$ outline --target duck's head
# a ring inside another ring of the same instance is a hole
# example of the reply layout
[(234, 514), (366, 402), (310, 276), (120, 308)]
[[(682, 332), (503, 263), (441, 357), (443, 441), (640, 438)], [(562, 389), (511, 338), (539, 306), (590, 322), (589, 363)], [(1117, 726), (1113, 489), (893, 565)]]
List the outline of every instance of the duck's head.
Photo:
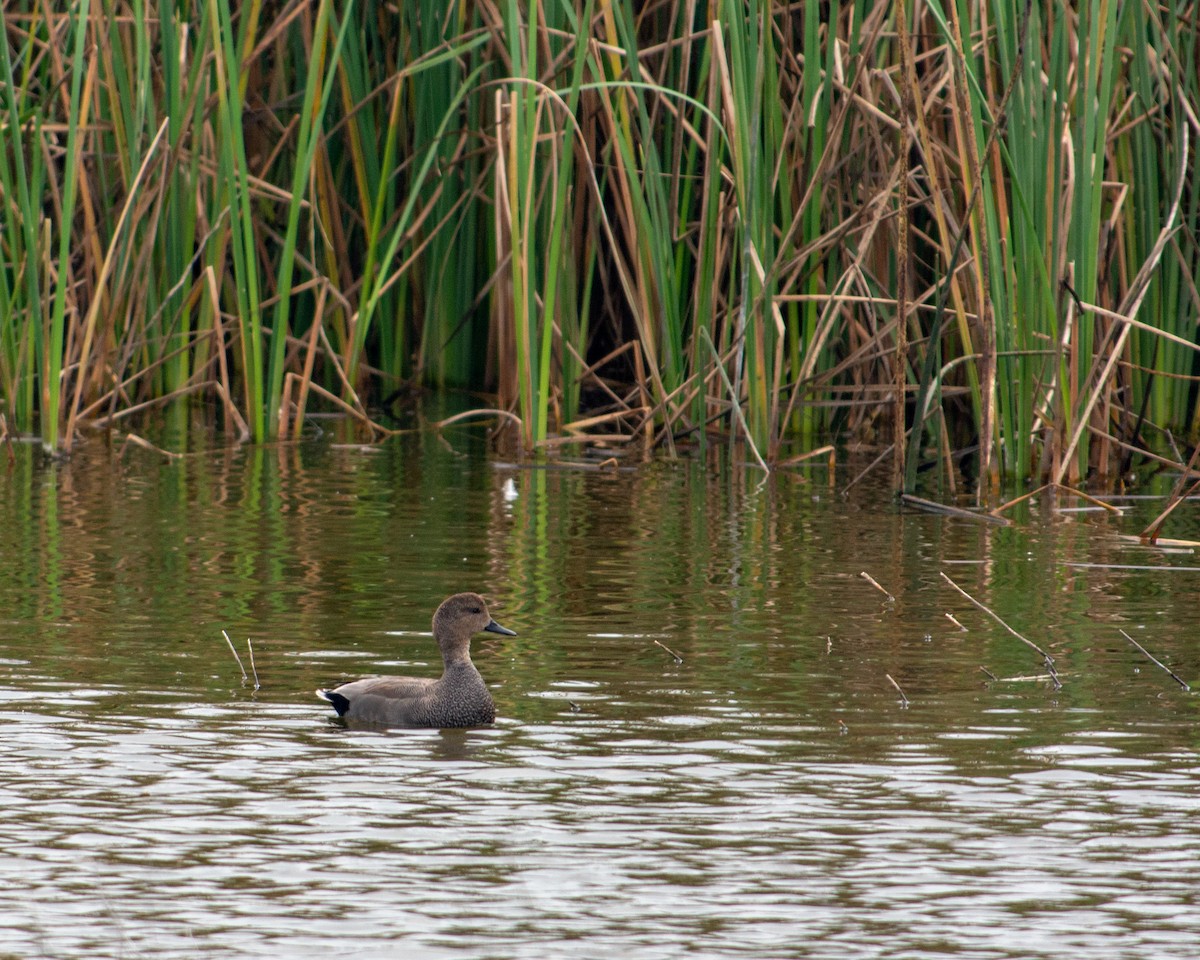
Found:
[(433, 617), (433, 632), (439, 643), (468, 641), (476, 633), (484, 631), (515, 637), (515, 632), (500, 625), (491, 617), (484, 600), (479, 594), (467, 592), (453, 595), (441, 603)]

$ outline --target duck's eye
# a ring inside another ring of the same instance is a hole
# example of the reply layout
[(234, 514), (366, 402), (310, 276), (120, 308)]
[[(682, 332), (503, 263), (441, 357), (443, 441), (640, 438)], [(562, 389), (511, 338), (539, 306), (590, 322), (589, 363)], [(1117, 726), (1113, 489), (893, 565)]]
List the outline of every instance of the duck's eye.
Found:
[(480, 607), (476, 606), (471, 608), (470, 612), (474, 614), (480, 614), (482, 611)]

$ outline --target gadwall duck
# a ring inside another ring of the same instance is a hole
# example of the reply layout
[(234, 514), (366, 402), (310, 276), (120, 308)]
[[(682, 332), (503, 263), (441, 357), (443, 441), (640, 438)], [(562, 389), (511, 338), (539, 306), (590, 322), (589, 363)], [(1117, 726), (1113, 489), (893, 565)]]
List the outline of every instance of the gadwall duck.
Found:
[(317, 690), (317, 695), (331, 703), (339, 715), (349, 719), (377, 725), (444, 728), (477, 726), (492, 723), (495, 717), (494, 702), (482, 678), (470, 659), (470, 639), (483, 630), (511, 637), (517, 635), (491, 618), (483, 598), (474, 593), (460, 593), (445, 599), (433, 616), (433, 634), (442, 653), (444, 668), (441, 678), (378, 677), (357, 680), (329, 690)]

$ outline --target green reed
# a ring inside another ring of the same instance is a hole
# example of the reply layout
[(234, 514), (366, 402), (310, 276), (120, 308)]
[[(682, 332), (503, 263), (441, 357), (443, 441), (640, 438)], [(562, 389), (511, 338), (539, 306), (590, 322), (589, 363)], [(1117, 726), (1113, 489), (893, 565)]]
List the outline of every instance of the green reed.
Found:
[[(34, 392), (39, 375), (44, 378), (51, 372), (41, 306), (42, 292), (38, 269), (43, 258), (39, 243), (40, 210), (42, 190), (40, 152), (29, 150), (24, 118), (29, 109), (23, 93), (28, 89), (23, 76), (19, 85), (7, 42), (0, 49), (0, 77), (4, 84), (2, 142), (0, 146), (0, 182), (6, 198), (3, 208), (4, 248), (11, 266), (0, 274), (0, 309), (5, 317), (2, 345), (4, 388), (7, 412), (17, 428), (28, 428), (40, 404)], [(29, 32), (18, 52), (18, 65), (29, 62), (35, 37)]]
[(181, 6), (136, 0), (118, 9), (78, 1), (58, 11), (33, 3), (6, 4), (0, 66), (0, 402), (11, 428), (38, 432), (47, 449), (69, 448), (80, 426), (118, 423), (147, 405), (189, 395), (217, 404), (229, 428), (261, 441), (301, 426), (306, 408), (331, 403), (369, 427), (370, 406), (406, 380), (486, 391), (521, 420), (520, 443), (531, 451), (566, 428), (644, 435), (668, 448), (721, 431), (771, 461), (835, 435), (908, 449), (908, 486), (931, 460), (952, 483), (951, 452), (978, 446), (977, 466), (995, 477), (1112, 475), (1128, 467), (1131, 448), (1170, 449), (1170, 436), (1200, 429), (1195, 390), (1199, 195), (1190, 124), (1200, 112), (1194, 4), (1176, 0), (1151, 11), (1107, 2), (1068, 8), (1010, 0), (938, 0), (917, 6), (858, 0), (791, 7), (762, 0), (643, 5), (594, 0), (462, 5), (319, 2), (302, 8), (216, 0)]

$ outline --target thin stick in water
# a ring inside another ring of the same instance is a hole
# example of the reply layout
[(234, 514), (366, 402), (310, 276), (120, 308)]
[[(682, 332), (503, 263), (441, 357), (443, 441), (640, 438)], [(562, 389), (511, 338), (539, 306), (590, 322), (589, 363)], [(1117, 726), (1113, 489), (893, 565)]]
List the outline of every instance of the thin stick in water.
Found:
[[(1143, 543), (1155, 545), (1159, 542), (1158, 533), (1167, 519), (1176, 508), (1185, 501), (1200, 488), (1200, 481), (1196, 481), (1184, 494), (1173, 492), (1169, 504), (1139, 536)], [(1189, 472), (1195, 459), (1195, 454), (1189, 464)], [(1200, 453), (1199, 445), (1196, 452)], [(1184, 478), (1190, 475), (1185, 473)]]
[(484, 417), (504, 418), (512, 422), (520, 430), (523, 425), (522, 420), (510, 411), (492, 408), (482, 408), (464, 411), (432, 424), (433, 428), (440, 429), (467, 418)]
[(1144, 655), (1152, 662), (1167, 673), (1187, 691), (1190, 692), (1190, 686), (1183, 680), (1172, 670), (1166, 666), (1151, 654), (1139, 643), (1135, 640), (1123, 629), (1119, 629), (1120, 633)]
[(968, 629), (949, 612), (945, 612), (944, 616), (957, 626), (961, 632), (969, 632)]
[(889, 602), (895, 602), (895, 597), (883, 587), (868, 573), (864, 571), (865, 572), (860, 572), (860, 577), (864, 579), (882, 593), (883, 593)]
[(901, 698), (903, 707), (906, 708), (909, 706), (909, 700), (899, 685), (890, 674), (885, 674), (886, 678), (899, 694)]
[(986, 667), (980, 666), (980, 670), (992, 681), (997, 681), (998, 679), (995, 674), (990, 671)]
[(1046, 490), (1065, 493), (1075, 496), (1114, 514), (1121, 515), (1122, 509), (1091, 496), (1081, 491), (1064, 484), (1056, 483), (1048, 483), (1013, 499), (990, 511), (990, 515), (999, 516), (1012, 507), (1024, 501), (1034, 497)]
[(157, 446), (134, 433), (130, 433), (125, 436), (125, 441), (122, 445), (120, 452), (123, 453), (126, 446), (130, 443), (152, 452), (156, 453), (170, 460), (182, 459), (183, 454), (166, 450)]
[(247, 644), (254, 682), (254, 690), (257, 691), (260, 689), (261, 685), (257, 674), (252, 646), (249, 636), (247, 639)]
[(893, 445), (889, 444), (879, 455), (841, 490), (841, 495), (844, 499), (853, 487), (859, 483), (870, 471), (885, 459), (888, 455), (893, 453)]
[(705, 335), (716, 362), (716, 369), (730, 395), (731, 409), (741, 427), (746, 441), (759, 467), (766, 473), (770, 473), (770, 469), (761, 456), (755, 444), (742, 411), (738, 392), (731, 383), (723, 365), (719, 354), (706, 327), (701, 326), (700, 331)]
[(1005, 526), (1012, 524), (1007, 518), (989, 513), (980, 513), (949, 505), (935, 502), (906, 493), (901, 495), (902, 504), (928, 512), (978, 522), (988, 523)]
[(677, 664), (682, 664), (683, 660), (682, 656), (655, 638), (653, 642), (672, 656)]
[(1055, 667), (1053, 658), (1036, 644), (1026, 638), (1016, 631), (988, 607), (971, 596), (943, 572), (940, 572), (941, 577), (965, 598), (978, 608), (990, 616), (1010, 633), (1042, 656), (1045, 665), (1054, 683), (1056, 689), (1061, 689), (1062, 685)]
[(243, 683), (247, 683), (249, 679), (242, 662), (232, 641), (225, 630), (222, 630), (222, 634), (226, 640), (228, 645), (236, 660), (243, 677)]
[(827, 455), (828, 459), (828, 465), (832, 468), (836, 462), (836, 449), (831, 445), (826, 445), (807, 452), (801, 453), (782, 461), (777, 462), (776, 467), (785, 467), (796, 466), (806, 461), (820, 456)]

